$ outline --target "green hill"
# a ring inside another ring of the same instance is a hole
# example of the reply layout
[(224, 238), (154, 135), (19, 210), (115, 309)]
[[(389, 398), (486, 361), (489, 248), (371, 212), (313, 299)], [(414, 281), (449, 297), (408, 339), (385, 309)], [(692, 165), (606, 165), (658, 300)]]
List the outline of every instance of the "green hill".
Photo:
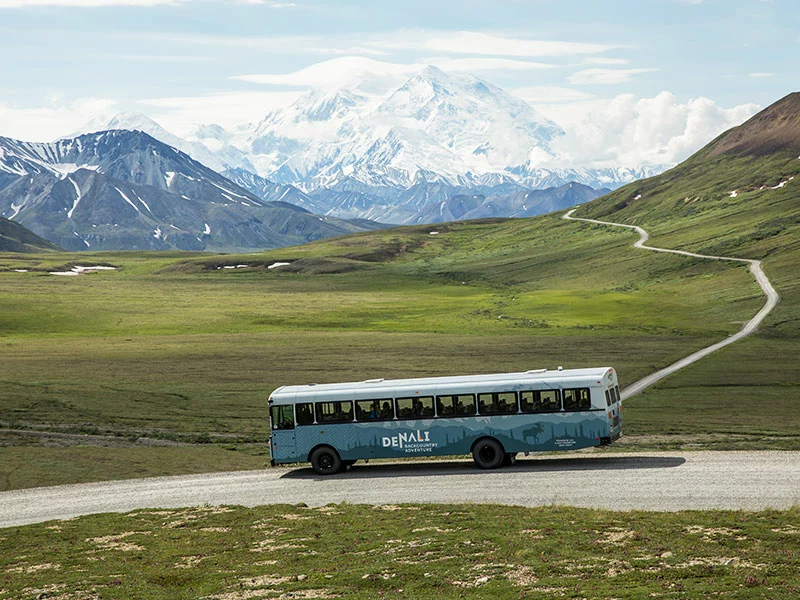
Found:
[[(800, 405), (800, 267), (800, 93), (793, 93), (767, 108), (742, 125), (723, 134), (680, 165), (662, 175), (634, 183), (579, 208), (575, 215), (644, 226), (652, 235), (652, 245), (712, 254), (761, 259), (782, 300), (755, 338), (736, 344), (675, 376), (642, 397), (641, 404), (654, 412), (680, 401), (675, 394), (678, 389), (694, 404), (698, 398), (713, 398), (717, 405), (700, 401), (710, 422), (720, 419), (713, 411), (744, 410), (749, 405), (754, 416), (790, 399), (795, 411)], [(793, 412), (790, 418), (795, 427), (800, 424)]]
[(654, 244), (710, 254), (764, 259), (766, 271), (775, 281), (783, 298), (782, 319), (774, 318), (766, 330), (771, 333), (800, 334), (800, 314), (794, 310), (800, 284), (800, 253), (800, 93), (793, 93), (760, 112), (742, 125), (723, 134), (683, 163), (662, 175), (633, 183), (579, 208), (575, 215), (642, 225), (654, 235)]
[(59, 248), (50, 242), (38, 236), (23, 226), (13, 221), (0, 217), (0, 251), (7, 252), (38, 252), (50, 250), (58, 250)]

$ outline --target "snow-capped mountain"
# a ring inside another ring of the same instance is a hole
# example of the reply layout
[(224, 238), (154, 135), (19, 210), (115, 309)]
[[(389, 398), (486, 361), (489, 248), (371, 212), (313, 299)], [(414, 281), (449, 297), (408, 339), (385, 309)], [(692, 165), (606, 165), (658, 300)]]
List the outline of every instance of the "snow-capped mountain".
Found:
[(381, 218), (393, 223), (414, 222), (414, 212), (458, 194), (496, 195), (498, 186), (512, 186), (514, 194), (521, 190), (556, 188), (572, 182), (596, 188), (614, 189), (635, 180), (663, 172), (665, 165), (597, 169), (562, 167), (556, 142), (566, 134), (563, 129), (534, 110), (530, 105), (493, 84), (471, 75), (446, 73), (435, 67), (424, 67), (409, 77), (399, 71), (382, 77), (368, 73), (368, 65), (354, 63), (350, 74), (337, 82), (316, 73), (326, 86), (312, 89), (284, 108), (271, 111), (259, 122), (228, 130), (218, 125), (198, 125), (182, 139), (174, 136), (143, 115), (128, 114), (86, 127), (114, 126), (144, 131), (227, 176), (261, 198), (273, 200), (280, 198), (315, 212), (349, 218)]
[(485, 174), (502, 174), (510, 167), (524, 165), (537, 158), (553, 159), (551, 141), (564, 133), (560, 127), (545, 118), (524, 102), (494, 85), (470, 75), (450, 75), (435, 67), (427, 67), (385, 96), (340, 89), (311, 91), (286, 108), (269, 114), (249, 136), (235, 142), (244, 147), (261, 175), (282, 183), (301, 184), (306, 191), (331, 186), (348, 176), (368, 184), (406, 188), (422, 181), (440, 181), (455, 185), (474, 184)]
[[(197, 135), (203, 135), (202, 139), (182, 138), (168, 131), (155, 121), (141, 113), (126, 112), (118, 114), (109, 119), (98, 117), (85, 124), (80, 131), (61, 139), (75, 138), (83, 134), (115, 130), (141, 131), (166, 144), (180, 150), (211, 169), (220, 172), (232, 166), (254, 171), (255, 168), (242, 151), (221, 141), (230, 139), (231, 135), (218, 125), (209, 125), (197, 128)], [(216, 143), (214, 142), (215, 136), (220, 136)]]
[(35, 233), (68, 250), (154, 249), (211, 250), (235, 250), (278, 247), (366, 229), (366, 224), (353, 224), (330, 217), (322, 217), (290, 204), (265, 201), (181, 152), (140, 131), (114, 130), (46, 143), (31, 143), (0, 137), (0, 215), (23, 224)]

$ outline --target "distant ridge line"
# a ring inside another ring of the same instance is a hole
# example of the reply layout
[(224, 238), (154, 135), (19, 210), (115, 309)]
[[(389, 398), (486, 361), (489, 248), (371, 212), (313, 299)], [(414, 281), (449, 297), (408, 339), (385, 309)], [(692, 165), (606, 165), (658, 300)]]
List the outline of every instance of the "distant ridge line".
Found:
[(694, 363), (716, 351), (754, 333), (766, 317), (780, 301), (780, 297), (763, 271), (762, 262), (758, 260), (700, 254), (678, 250), (654, 247), (645, 245), (649, 238), (649, 234), (642, 228), (638, 226), (571, 216), (577, 209), (571, 209), (563, 215), (562, 219), (633, 229), (639, 234), (640, 238), (633, 246), (639, 248), (660, 252), (675, 254), (704, 259), (747, 263), (751, 272), (767, 298), (766, 303), (758, 313), (744, 325), (740, 331), (719, 342), (695, 352), (684, 358), (639, 380), (622, 390), (621, 397), (624, 400), (640, 393), (645, 389), (681, 369)]

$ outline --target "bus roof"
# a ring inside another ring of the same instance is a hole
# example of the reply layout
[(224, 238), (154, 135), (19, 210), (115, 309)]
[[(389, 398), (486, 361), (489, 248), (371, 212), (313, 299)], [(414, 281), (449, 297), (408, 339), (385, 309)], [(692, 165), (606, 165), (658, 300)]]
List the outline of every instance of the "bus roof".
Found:
[(476, 375), (432, 377), (387, 380), (383, 379), (371, 379), (353, 382), (283, 386), (276, 389), (271, 396), (314, 393), (321, 394), (330, 392), (369, 391), (377, 393), (398, 388), (422, 388), (438, 386), (466, 384), (478, 385), (482, 384), (521, 383), (557, 383), (561, 381), (592, 380), (602, 380), (609, 372), (613, 374), (615, 369), (608, 367), (559, 370), (538, 369), (522, 372)]

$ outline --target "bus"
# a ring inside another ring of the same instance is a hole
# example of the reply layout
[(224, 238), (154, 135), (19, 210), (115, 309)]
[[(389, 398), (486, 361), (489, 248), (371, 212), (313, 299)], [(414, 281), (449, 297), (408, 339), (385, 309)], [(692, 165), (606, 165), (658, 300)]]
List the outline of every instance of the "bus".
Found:
[(542, 369), (516, 373), (388, 380), (372, 379), (359, 382), (284, 386), (274, 390), (269, 398), (271, 427), (270, 448), (272, 465), (308, 461), (316, 473), (323, 476), (336, 473), (361, 460), (422, 456), (471, 455), (479, 468), (490, 469), (513, 463), (517, 453), (576, 449), (610, 444), (622, 435), (621, 402), (617, 376), (613, 368), (559, 369), (555, 370)]

